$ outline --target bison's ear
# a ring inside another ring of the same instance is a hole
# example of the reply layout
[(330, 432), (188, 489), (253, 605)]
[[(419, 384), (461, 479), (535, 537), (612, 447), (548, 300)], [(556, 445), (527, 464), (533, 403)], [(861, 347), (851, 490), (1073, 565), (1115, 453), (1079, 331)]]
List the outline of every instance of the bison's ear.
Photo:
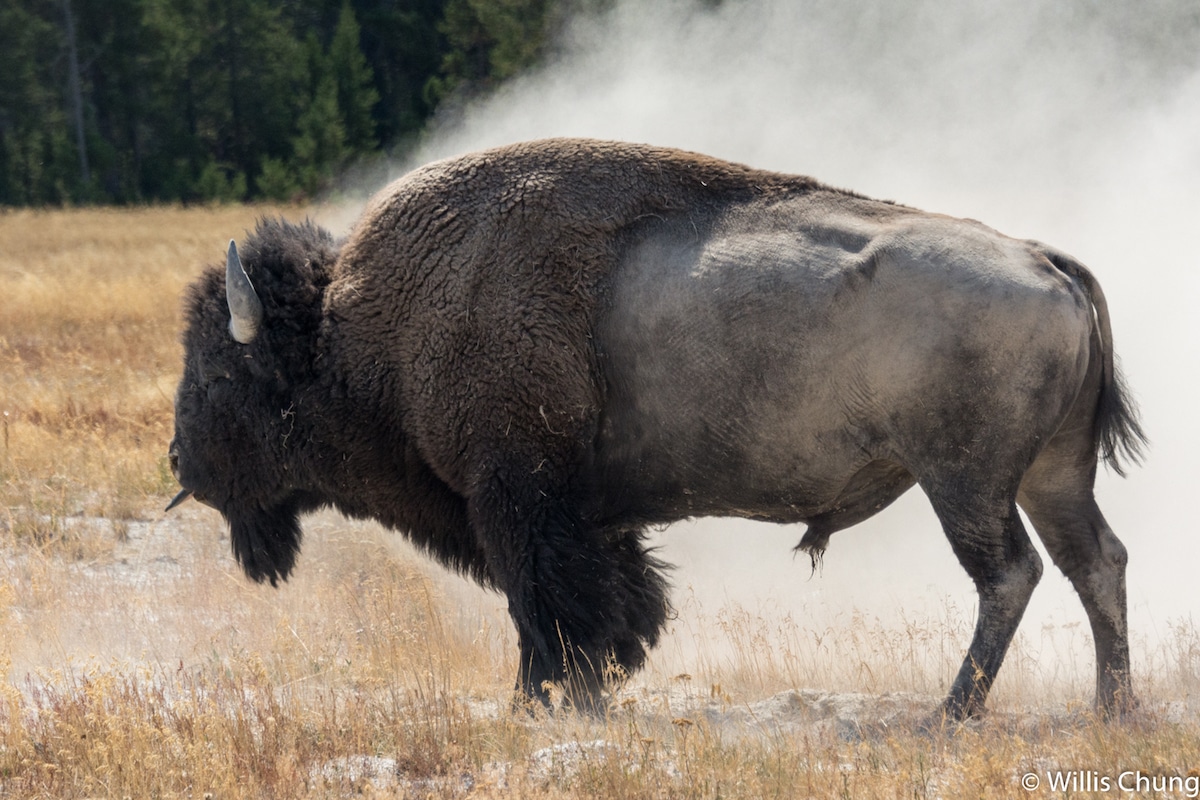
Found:
[(236, 249), (236, 243), (231, 239), (227, 255), (226, 286), (227, 300), (231, 316), (229, 327), (231, 334), (236, 341), (242, 344), (248, 344), (257, 336), (263, 317), (263, 307), (247, 274), (242, 265)]

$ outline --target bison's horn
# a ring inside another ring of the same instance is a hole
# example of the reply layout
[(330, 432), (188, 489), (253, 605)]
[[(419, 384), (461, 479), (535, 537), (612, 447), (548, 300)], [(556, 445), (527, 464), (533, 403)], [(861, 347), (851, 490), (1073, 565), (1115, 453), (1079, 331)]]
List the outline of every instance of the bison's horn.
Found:
[(165, 509), (164, 511), (168, 512), (189, 498), (193, 495), (193, 490), (184, 488), (172, 500)]
[(248, 344), (255, 338), (259, 331), (263, 316), (263, 307), (248, 276), (243, 267), (237, 252), (235, 242), (231, 240), (227, 254), (226, 288), (227, 300), (231, 316), (229, 328), (234, 339), (241, 344)]

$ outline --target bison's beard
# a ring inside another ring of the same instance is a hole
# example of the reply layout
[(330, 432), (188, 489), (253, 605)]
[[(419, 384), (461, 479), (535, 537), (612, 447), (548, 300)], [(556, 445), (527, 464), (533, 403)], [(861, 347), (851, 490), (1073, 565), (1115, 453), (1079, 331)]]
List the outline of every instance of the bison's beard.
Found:
[(302, 535), (299, 523), (299, 514), (308, 508), (300, 498), (290, 498), (274, 508), (264, 509), (240, 510), (228, 515), (233, 553), (248, 577), (260, 583), (268, 579), (273, 587), (290, 576), (300, 549)]

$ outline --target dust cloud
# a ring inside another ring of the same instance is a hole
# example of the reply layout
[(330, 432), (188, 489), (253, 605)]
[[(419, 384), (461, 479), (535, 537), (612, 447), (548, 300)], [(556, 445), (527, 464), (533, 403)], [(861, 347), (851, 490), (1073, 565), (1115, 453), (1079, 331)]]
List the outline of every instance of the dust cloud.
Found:
[[(1200, 436), (1194, 405), (1200, 349), (1194, 309), (1200, 282), (1194, 238), (1200, 217), (1200, 12), (1191, 0), (1065, 4), (1047, 0), (1000, 5), (980, 0), (951, 4), (913, 0), (883, 4), (815, 0), (732, 0), (716, 5), (675, 0), (625, 1), (597, 14), (577, 16), (563, 31), (556, 52), (543, 68), (439, 121), (409, 164), (516, 140), (562, 135), (623, 139), (683, 147), (771, 169), (808, 174), (828, 183), (935, 211), (977, 218), (1010, 235), (1042, 239), (1079, 257), (1100, 277), (1110, 303), (1118, 353), (1153, 442), (1147, 462), (1124, 480), (1102, 472), (1096, 489), (1100, 504), (1130, 552), (1129, 595), (1134, 643), (1157, 641), (1171, 622), (1195, 615), (1200, 544), (1189, 499), (1200, 472), (1195, 458)], [(807, 558), (790, 555), (803, 530), (719, 519), (675, 525), (658, 535), (678, 587), (710, 604), (728, 601), (815, 613), (855, 607), (869, 614), (932, 613), (948, 601), (973, 609), (974, 589), (952, 555), (923, 496), (915, 490), (875, 519), (833, 537), (823, 569), (811, 578)], [(1086, 623), (1079, 601), (1042, 551), (1047, 570), (1021, 630)]]

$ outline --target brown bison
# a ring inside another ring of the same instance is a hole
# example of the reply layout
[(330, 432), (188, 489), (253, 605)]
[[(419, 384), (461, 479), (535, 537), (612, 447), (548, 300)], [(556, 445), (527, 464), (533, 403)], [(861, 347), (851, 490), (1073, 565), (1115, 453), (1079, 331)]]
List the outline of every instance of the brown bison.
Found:
[(1109, 317), (1100, 287), (1084, 266), (1049, 246), (1002, 236), (984, 225), (869, 199), (804, 177), (776, 174), (671, 149), (587, 140), (552, 140), (515, 145), (434, 163), (408, 174), (378, 194), (344, 243), (312, 225), (267, 221), (190, 288), (171, 465), (184, 491), (220, 511), (230, 524), (233, 552), (251, 579), (286, 580), (300, 548), (299, 515), (326, 506), (397, 529), (446, 565), (504, 593), (520, 639), (519, 691), (546, 703), (548, 683), (558, 682), (577, 705), (595, 705), (607, 678), (638, 669), (668, 617), (667, 582), (644, 540), (645, 527), (695, 516), (733, 516), (809, 526), (798, 547), (819, 558), (831, 534), (872, 516), (918, 483), (979, 593), (978, 627), (943, 708), (954, 719), (980, 711), (1043, 566), (1017, 513), (1020, 506), (1087, 608), (1097, 651), (1097, 703), (1106, 712), (1131, 705), (1125, 583), (1126, 552), (1092, 499), (1098, 459), (1137, 458), (1143, 437), (1115, 369)]

